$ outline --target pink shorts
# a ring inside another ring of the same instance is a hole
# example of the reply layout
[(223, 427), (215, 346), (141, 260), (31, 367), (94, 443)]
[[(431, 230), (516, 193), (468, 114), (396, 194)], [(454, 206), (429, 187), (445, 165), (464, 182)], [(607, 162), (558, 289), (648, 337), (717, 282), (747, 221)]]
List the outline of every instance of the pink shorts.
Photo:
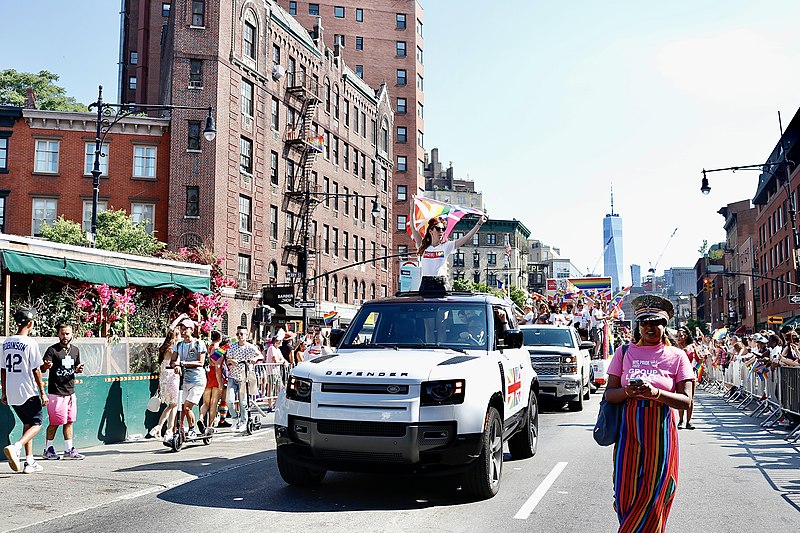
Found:
[(77, 402), (75, 394), (69, 396), (65, 396), (50, 394), (47, 408), (50, 425), (63, 425), (69, 422), (75, 422), (77, 415)]

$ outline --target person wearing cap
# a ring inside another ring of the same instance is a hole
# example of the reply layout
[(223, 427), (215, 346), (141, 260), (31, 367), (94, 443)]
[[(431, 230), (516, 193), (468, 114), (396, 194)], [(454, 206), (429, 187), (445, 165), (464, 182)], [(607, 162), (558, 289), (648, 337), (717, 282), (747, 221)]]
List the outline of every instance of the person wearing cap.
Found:
[[(423, 292), (429, 291), (438, 292), (443, 292), (447, 290), (448, 272), (448, 258), (456, 249), (470, 242), (479, 229), (487, 220), (486, 215), (482, 215), (474, 226), (464, 235), (453, 241), (448, 240), (446, 234), (447, 224), (443, 217), (435, 217), (430, 219), (425, 226), (425, 236), (421, 234), (414, 224), (410, 224), (413, 238), (418, 247), (417, 251), (420, 261), (422, 278), (419, 290)], [(414, 202), (410, 202), (411, 213), (410, 220), (414, 221)]]
[(668, 300), (654, 295), (642, 295), (633, 300), (632, 305), (636, 322), (635, 343), (617, 349), (608, 368), (608, 383), (605, 395), (606, 402), (622, 405), (620, 435), (614, 450), (614, 505), (620, 525), (619, 531), (663, 532), (675, 495), (678, 479), (678, 466), (679, 456), (675, 409), (688, 409), (692, 400), (694, 374), (688, 357), (684, 351), (670, 344), (665, 332), (668, 321), (674, 314), (673, 306)]
[(189, 427), (186, 437), (191, 438), (196, 437), (194, 406), (199, 404), (205, 390), (207, 380), (204, 368), (207, 351), (206, 344), (201, 340), (193, 337), (197, 324), (189, 318), (185, 318), (180, 323), (180, 328), (182, 339), (173, 346), (173, 359), (179, 363), (175, 371), (176, 375), (183, 372), (183, 381), (182, 394), (184, 402), (181, 411), (181, 419), (179, 423), (183, 426), (184, 419), (188, 420)]
[[(0, 381), (2, 385), (2, 403), (13, 408), (23, 425), (22, 435), (17, 441), (5, 447), (4, 452), (12, 471), (29, 474), (42, 471), (42, 466), (34, 460), (32, 439), (41, 431), (43, 406), (48, 406), (49, 400), (44, 387), (41, 368), (43, 361), (38, 344), (29, 337), (34, 326), (35, 312), (31, 309), (21, 308), (14, 311), (13, 318), (17, 326), (16, 334), (6, 338), (3, 343), (3, 366), (0, 372)], [(25, 451), (24, 464), (21, 457), (23, 447)]]

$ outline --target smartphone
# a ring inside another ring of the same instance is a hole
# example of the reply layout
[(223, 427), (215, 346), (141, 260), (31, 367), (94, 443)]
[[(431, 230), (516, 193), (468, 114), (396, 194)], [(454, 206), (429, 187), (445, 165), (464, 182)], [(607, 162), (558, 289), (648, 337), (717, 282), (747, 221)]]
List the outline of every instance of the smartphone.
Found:
[(629, 385), (636, 387), (640, 387), (644, 386), (644, 381), (640, 378), (635, 378), (631, 380), (629, 380)]

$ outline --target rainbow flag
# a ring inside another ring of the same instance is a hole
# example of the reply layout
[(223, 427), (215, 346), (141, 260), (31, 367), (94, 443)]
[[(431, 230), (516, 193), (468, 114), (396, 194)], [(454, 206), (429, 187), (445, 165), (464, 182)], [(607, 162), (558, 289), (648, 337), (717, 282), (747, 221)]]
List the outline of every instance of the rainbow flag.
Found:
[(226, 344), (219, 345), (210, 356), (216, 361), (223, 357), (226, 353), (229, 347), (229, 343), (224, 343)]
[(621, 289), (612, 299), (608, 306), (607, 314), (611, 314), (621, 307), (625, 296), (630, 292), (632, 286), (628, 286)]
[(323, 318), (325, 325), (330, 325), (338, 315), (338, 312), (334, 311), (333, 311), (328, 312), (323, 314)]
[(728, 332), (728, 328), (720, 328), (716, 330), (715, 330), (712, 336), (713, 341), (714, 340), (720, 340), (726, 336)]
[[(419, 196), (414, 196), (414, 215), (413, 220), (408, 223), (413, 224), (417, 231), (424, 236), (425, 226), (431, 218), (440, 217), (444, 218), (447, 224), (445, 232), (445, 236), (449, 236), (455, 226), (465, 215), (472, 214), (482, 216), (485, 212), (472, 208), (458, 206)], [(410, 236), (413, 235), (410, 225), (407, 225), (407, 232)]]

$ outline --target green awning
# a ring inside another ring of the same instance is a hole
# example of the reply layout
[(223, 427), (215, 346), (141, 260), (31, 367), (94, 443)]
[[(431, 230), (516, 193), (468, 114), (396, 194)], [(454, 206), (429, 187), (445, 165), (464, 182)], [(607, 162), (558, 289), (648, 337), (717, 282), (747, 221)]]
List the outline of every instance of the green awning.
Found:
[(134, 286), (160, 288), (179, 288), (194, 292), (210, 292), (210, 277), (181, 274), (175, 274), (161, 270), (147, 270), (65, 258), (55, 258), (37, 254), (2, 249), (0, 253), (4, 269), (15, 273), (45, 275), (78, 280), (95, 284), (105, 284), (115, 287)]
[(789, 317), (782, 323), (781, 327), (785, 326), (796, 327), (798, 326), (798, 322), (800, 322), (800, 317)]

